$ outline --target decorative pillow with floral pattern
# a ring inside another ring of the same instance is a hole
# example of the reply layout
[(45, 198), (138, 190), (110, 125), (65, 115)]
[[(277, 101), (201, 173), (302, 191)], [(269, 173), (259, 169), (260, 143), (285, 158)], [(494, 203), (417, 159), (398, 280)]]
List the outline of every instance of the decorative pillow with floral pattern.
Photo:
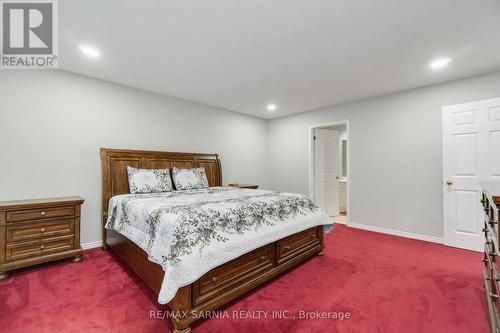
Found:
[(151, 193), (168, 192), (173, 190), (172, 184), (170, 176), (169, 169), (140, 169), (128, 166), (127, 167), (128, 179), (130, 191), (131, 194), (147, 193)]
[(209, 187), (208, 180), (204, 168), (179, 169), (174, 167), (172, 171), (173, 180), (175, 185), (176, 190), (200, 189)]

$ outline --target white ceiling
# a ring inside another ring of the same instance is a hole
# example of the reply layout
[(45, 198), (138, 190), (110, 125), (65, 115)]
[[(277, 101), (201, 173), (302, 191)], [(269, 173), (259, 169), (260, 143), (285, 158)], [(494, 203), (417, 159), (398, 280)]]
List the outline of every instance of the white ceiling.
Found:
[[(264, 118), (274, 118), (344, 102), (473, 75), (500, 68), (500, 1), (496, 0), (300, 0), (203, 0), (184, 1), (160, 0), (137, 1), (113, 0), (67, 0), (59, 2), (61, 28), (60, 69)], [(455, 58), (450, 67), (437, 73), (428, 68), (429, 61), (442, 55)], [(79, 44), (89, 44), (98, 48), (102, 55), (97, 59), (86, 58), (78, 49)], [(273, 112), (266, 111), (266, 104), (276, 102), (278, 109)]]

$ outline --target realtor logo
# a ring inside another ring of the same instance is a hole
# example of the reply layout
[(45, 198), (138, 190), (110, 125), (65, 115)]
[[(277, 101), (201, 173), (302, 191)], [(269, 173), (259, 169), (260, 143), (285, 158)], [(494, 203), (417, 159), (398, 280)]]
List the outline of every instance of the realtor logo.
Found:
[(5, 0), (0, 0), (1, 8), (1, 58), (0, 67), (3, 69), (40, 69), (57, 68), (58, 65), (57, 6), (56, 0), (32, 0), (28, 2)]

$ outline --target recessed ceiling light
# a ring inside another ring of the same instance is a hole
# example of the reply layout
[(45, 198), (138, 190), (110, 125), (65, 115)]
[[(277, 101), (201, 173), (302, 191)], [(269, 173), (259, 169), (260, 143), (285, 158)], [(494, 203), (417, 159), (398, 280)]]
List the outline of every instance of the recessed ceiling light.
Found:
[(435, 60), (431, 62), (430, 67), (432, 69), (436, 70), (441, 69), (449, 65), (449, 64), (453, 59), (449, 57), (444, 57), (446, 58), (440, 58)]
[(99, 56), (100, 54), (98, 50), (93, 47), (86, 45), (80, 45), (79, 48), (83, 54), (84, 54), (89, 57), (95, 58)]
[(267, 110), (270, 111), (275, 111), (277, 107), (276, 106), (275, 104), (268, 104), (267, 106)]

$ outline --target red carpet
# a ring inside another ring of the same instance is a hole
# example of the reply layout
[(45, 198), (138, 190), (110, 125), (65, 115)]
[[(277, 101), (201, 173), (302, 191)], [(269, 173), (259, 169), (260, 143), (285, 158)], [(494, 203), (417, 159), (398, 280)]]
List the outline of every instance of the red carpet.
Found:
[[(223, 308), (230, 317), (236, 310), (239, 317), (250, 315), (247, 311), (276, 311), (283, 310), (296, 319), (276, 319), (267, 314), (267, 319), (224, 318), (204, 320), (193, 326), (193, 332), (360, 332), (364, 333), (377, 332), (422, 332), (457, 333), (490, 332), (481, 274), (481, 254), (449, 248), (439, 245), (349, 228), (337, 225), (332, 233), (326, 235), (325, 255), (311, 260), (254, 292)], [(84, 261), (80, 263), (62, 262), (25, 270), (0, 283), (0, 332), (170, 332), (173, 326), (166, 320), (150, 318), (150, 311), (162, 311), (162, 307), (156, 304), (154, 295), (131, 273), (110, 254), (95, 249), (86, 252)], [(350, 319), (318, 319), (307, 320), (298, 318), (300, 310), (308, 311), (350, 312)]]

